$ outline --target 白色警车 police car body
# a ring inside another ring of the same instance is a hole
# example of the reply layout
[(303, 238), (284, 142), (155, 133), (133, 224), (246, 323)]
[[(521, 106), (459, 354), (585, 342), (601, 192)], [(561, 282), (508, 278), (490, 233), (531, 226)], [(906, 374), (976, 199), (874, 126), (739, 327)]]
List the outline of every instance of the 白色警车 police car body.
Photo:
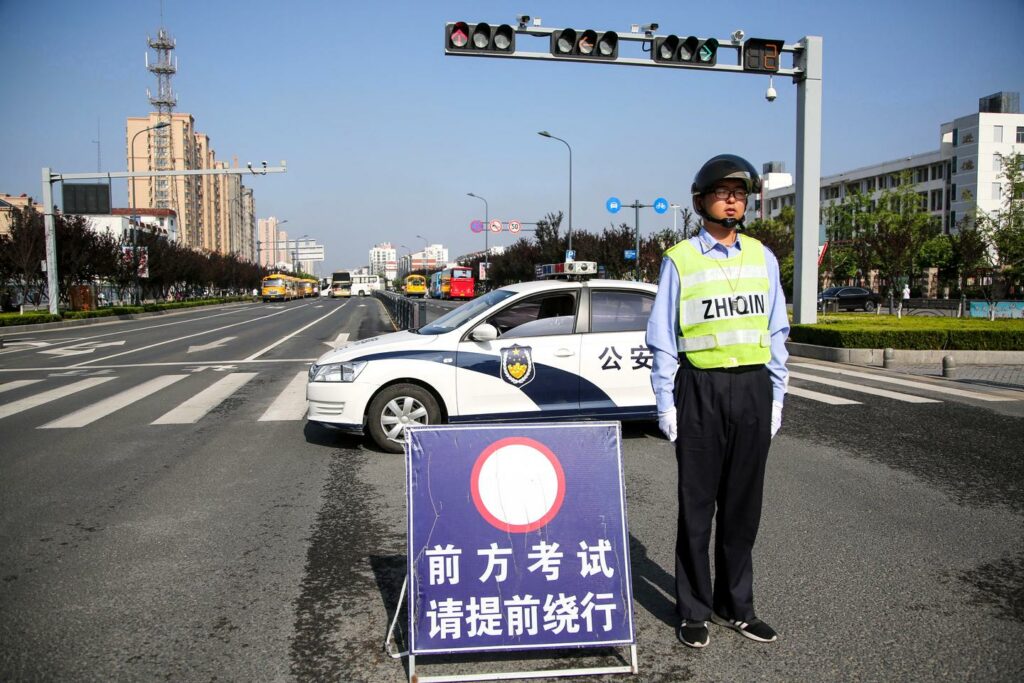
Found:
[(611, 280), (572, 282), (547, 280), (517, 284), (495, 290), (457, 308), (418, 330), (403, 331), (359, 341), (325, 354), (309, 369), (307, 420), (352, 433), (367, 433), (384, 451), (399, 452), (403, 449), (405, 427), (410, 424), (591, 419), (636, 420), (656, 419), (656, 405), (650, 382), (652, 353), (645, 345), (645, 329), (656, 291), (655, 285)]

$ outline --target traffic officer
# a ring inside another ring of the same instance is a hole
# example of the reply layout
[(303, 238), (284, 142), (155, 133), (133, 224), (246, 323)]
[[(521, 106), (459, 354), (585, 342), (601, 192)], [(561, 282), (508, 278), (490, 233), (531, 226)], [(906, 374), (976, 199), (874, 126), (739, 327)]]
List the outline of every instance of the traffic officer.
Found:
[[(783, 402), (788, 380), (786, 342), (789, 326), (776, 256), (758, 240), (740, 233), (749, 196), (760, 191), (762, 181), (753, 166), (741, 157), (725, 153), (708, 160), (696, 174), (691, 190), (694, 210), (704, 219), (699, 234), (668, 249), (662, 261), (658, 291), (647, 328), (646, 343), (653, 352), (652, 380), (662, 433), (675, 444), (678, 475), (678, 519), (676, 549), (676, 610), (681, 623), (676, 634), (685, 645), (701, 648), (709, 643), (708, 619), (759, 642), (775, 641), (776, 631), (755, 616), (752, 587), (752, 551), (760, 521), (765, 466), (771, 441), (781, 426)], [(713, 517), (716, 521), (714, 584), (710, 572), (709, 545)]]

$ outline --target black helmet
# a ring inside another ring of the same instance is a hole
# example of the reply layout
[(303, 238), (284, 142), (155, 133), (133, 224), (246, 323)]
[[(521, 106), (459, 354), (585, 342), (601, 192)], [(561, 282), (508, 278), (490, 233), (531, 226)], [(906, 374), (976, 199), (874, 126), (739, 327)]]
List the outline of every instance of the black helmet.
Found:
[[(691, 191), (694, 200), (698, 197), (714, 189), (715, 185), (722, 180), (729, 179), (734, 179), (743, 181), (749, 194), (755, 194), (761, 192), (761, 178), (753, 166), (746, 160), (736, 155), (730, 154), (722, 154), (709, 159), (700, 169), (695, 176)], [(742, 227), (743, 218), (737, 219), (728, 219), (722, 222), (725, 227)], [(695, 211), (704, 218), (708, 219), (701, 205), (693, 201)]]

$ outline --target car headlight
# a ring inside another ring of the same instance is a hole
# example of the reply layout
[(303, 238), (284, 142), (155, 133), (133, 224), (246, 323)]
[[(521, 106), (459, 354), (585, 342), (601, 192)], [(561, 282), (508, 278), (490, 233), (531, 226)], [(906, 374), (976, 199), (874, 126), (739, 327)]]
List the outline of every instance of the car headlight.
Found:
[(366, 365), (366, 361), (359, 362), (326, 363), (322, 365), (313, 364), (310, 368), (309, 373), (309, 382), (353, 382), (359, 375)]

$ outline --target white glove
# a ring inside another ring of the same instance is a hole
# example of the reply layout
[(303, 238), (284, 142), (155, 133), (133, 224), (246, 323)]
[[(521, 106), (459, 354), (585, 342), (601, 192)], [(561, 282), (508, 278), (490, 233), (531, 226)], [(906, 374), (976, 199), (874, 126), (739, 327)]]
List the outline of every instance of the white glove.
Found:
[(778, 401), (773, 401), (772, 405), (771, 428), (771, 438), (774, 438), (781, 427), (782, 423), (782, 418), (783, 404)]
[(675, 442), (677, 437), (677, 415), (675, 407), (658, 413), (658, 424), (661, 431), (670, 442)]

